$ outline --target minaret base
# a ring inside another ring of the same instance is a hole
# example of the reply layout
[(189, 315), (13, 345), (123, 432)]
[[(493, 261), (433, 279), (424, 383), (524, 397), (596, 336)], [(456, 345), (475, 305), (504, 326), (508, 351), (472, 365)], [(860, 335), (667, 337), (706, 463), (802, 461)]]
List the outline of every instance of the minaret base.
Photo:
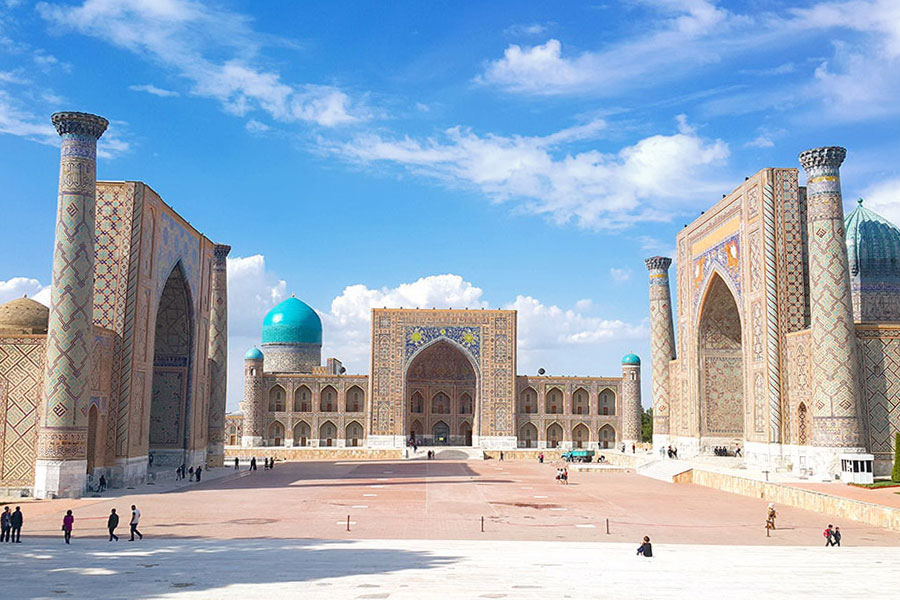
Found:
[(83, 496), (86, 480), (87, 460), (56, 460), (38, 459), (35, 464), (35, 474), (34, 497), (41, 499), (64, 498), (77, 498)]

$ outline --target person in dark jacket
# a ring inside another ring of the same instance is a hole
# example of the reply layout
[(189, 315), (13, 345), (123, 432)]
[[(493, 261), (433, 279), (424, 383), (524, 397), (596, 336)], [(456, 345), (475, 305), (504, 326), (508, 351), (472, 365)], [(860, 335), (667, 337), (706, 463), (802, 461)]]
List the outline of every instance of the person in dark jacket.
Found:
[(198, 466), (195, 473), (197, 482), (200, 482), (201, 478), (202, 468), (201, 466)]
[(11, 542), (21, 543), (21, 530), (23, 523), (23, 515), (19, 506), (17, 506), (10, 517), (11, 527)]
[(832, 534), (833, 542), (832, 546), (841, 546), (841, 538), (842, 536), (839, 527), (835, 526)]
[(0, 542), (10, 542), (11, 518), (11, 514), (9, 506), (6, 506), (0, 516)]
[(74, 518), (72, 510), (67, 510), (67, 512), (63, 519), (62, 526), (62, 530), (64, 533), (64, 539), (66, 544), (69, 544), (70, 542), (74, 522)]
[(234, 468), (235, 470), (239, 470), (239, 461), (238, 457), (235, 457), (234, 460)]
[(646, 557), (652, 557), (652, 546), (650, 542), (650, 538), (648, 536), (644, 536), (642, 543), (637, 550), (637, 554)]
[(119, 517), (117, 513), (115, 508), (112, 508), (108, 520), (109, 541), (115, 540), (119, 541), (118, 536), (114, 533), (119, 523)]

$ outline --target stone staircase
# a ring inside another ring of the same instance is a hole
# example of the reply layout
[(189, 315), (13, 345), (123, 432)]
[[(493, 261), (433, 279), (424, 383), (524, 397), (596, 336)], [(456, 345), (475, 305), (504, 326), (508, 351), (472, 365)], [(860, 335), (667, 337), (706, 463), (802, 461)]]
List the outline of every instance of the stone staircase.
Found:
[(671, 483), (674, 481), (674, 477), (692, 469), (692, 465), (688, 461), (665, 459), (659, 459), (651, 461), (639, 466), (636, 472), (639, 475)]

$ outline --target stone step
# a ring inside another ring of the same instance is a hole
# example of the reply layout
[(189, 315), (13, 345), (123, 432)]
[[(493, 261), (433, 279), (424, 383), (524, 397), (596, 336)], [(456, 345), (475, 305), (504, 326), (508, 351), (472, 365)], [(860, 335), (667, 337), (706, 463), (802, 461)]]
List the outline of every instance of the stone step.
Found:
[(460, 446), (428, 446), (426, 447), (421, 447), (414, 453), (410, 447), (407, 458), (410, 460), (427, 460), (427, 452), (430, 450), (435, 453), (434, 460), (484, 460), (484, 451), (480, 448)]
[(674, 477), (692, 469), (692, 465), (686, 461), (666, 459), (659, 459), (643, 464), (637, 468), (637, 474), (662, 481), (670, 482), (674, 482)]

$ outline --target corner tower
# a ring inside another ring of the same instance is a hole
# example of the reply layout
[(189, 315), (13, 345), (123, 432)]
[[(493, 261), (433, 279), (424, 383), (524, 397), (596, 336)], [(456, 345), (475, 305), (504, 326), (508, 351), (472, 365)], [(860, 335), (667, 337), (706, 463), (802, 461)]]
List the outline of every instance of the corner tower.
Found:
[(39, 498), (80, 496), (83, 491), (87, 467), (87, 407), (90, 400), (90, 382), (91, 370), (90, 347), (93, 337), (96, 152), (97, 141), (109, 126), (106, 119), (95, 115), (77, 112), (61, 112), (52, 115), (51, 120), (61, 138), (60, 168), (51, 287), (51, 306), (48, 326), (46, 368), (39, 427), (34, 494)]
[[(800, 153), (799, 159), (807, 175), (809, 263), (811, 329), (812, 397), (813, 445), (832, 449), (859, 448), (863, 446), (859, 416), (860, 391), (858, 379), (858, 356), (852, 309), (849, 266), (846, 245), (839, 170), (847, 151), (841, 147), (822, 147)], [(831, 456), (820, 466), (833, 474), (837, 460), (836, 451), (823, 454)]]
[(623, 394), (622, 409), (623, 413), (622, 424), (622, 440), (626, 447), (632, 444), (639, 444), (641, 440), (641, 418), (642, 414), (641, 395), (641, 362), (639, 356), (629, 352), (622, 360)]
[(263, 376), (263, 370), (264, 358), (263, 354), (258, 348), (254, 347), (247, 352), (244, 357), (245, 376), (244, 387), (244, 400), (241, 404), (243, 414), (241, 447), (254, 447), (262, 445), (265, 423), (265, 384)]
[(670, 361), (675, 358), (675, 341), (668, 271), (672, 261), (669, 257), (654, 256), (645, 260), (645, 264), (649, 272), (649, 293), (651, 336), (652, 386), (653, 429), (654, 447), (667, 444), (667, 437), (669, 433), (669, 402), (670, 398), (669, 381)]

